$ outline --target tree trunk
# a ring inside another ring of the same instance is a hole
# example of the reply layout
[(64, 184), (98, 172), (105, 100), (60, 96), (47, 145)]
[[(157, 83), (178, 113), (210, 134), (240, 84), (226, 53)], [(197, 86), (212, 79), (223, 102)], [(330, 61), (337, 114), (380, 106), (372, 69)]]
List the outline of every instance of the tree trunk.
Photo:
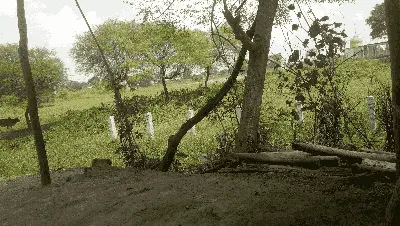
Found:
[(104, 52), (96, 38), (77, 0), (75, 2), (89, 30), (98, 48), (103, 61), (105, 65), (114, 94), (114, 98), (116, 106), (117, 115), (116, 119), (119, 126), (120, 139), (122, 151), (125, 154), (124, 159), (126, 166), (131, 166), (138, 157), (138, 147), (131, 132), (132, 131), (132, 127), (127, 116), (126, 106), (124, 105), (120, 91), (121, 87), (118, 81), (116, 80), (107, 60), (105, 57)]
[(207, 84), (210, 76), (210, 71), (211, 67), (209, 66), (207, 66), (206, 68), (206, 72), (205, 85), (206, 89), (207, 88)]
[(26, 125), (27, 123), (27, 129), (30, 130), (31, 130), (31, 122), (29, 112), (29, 103), (26, 107), (26, 110), (24, 116), (25, 114)]
[(394, 148), (397, 158), (397, 175), (400, 176), (400, 51), (400, 5), (399, 0), (384, 0), (387, 30), (389, 47), (391, 66), (392, 92), (393, 118), (394, 144)]
[(245, 81), (245, 86), (241, 121), (240, 122), (236, 139), (236, 143), (235, 152), (256, 152), (258, 144), (258, 133), (260, 114), (260, 107), (262, 102), (262, 98), (267, 65), (270, 46), (271, 34), (274, 20), (278, 4), (278, 0), (267, 1), (265, 0), (260, 0), (259, 3), (257, 15), (255, 21), (255, 31), (253, 43), (255, 47), (251, 50), (249, 50), (249, 60), (247, 74)]
[(161, 65), (160, 71), (161, 81), (163, 86), (164, 92), (164, 94), (167, 101), (169, 99), (169, 95), (166, 83), (166, 78), (165, 80), (166, 74), (166, 69), (164, 65), (162, 67)]
[(321, 155), (338, 156), (341, 158), (346, 159), (360, 163), (361, 163), (362, 159), (368, 159), (381, 161), (392, 162), (392, 163), (396, 162), (396, 158), (393, 154), (389, 153), (378, 154), (376, 153), (372, 153), (352, 151), (324, 146), (306, 143), (295, 142), (291, 144), (293, 149), (308, 152), (315, 155)]
[(400, 225), (400, 177), (397, 181), (396, 186), (393, 192), (393, 194), (390, 200), (386, 209), (386, 214), (385, 218), (386, 222), (385, 221), (385, 226), (396, 226)]
[[(385, 8), (386, 22), (387, 30), (389, 47), (391, 66), (392, 90), (392, 98), (393, 120), (394, 142), (394, 149), (397, 158), (396, 167), (397, 177), (400, 177), (400, 0), (384, 0)], [(388, 205), (386, 211), (386, 226), (391, 226), (400, 225), (400, 178), (397, 182), (396, 188)]]
[[(229, 91), (235, 83), (238, 75), (239, 74), (243, 64), (247, 50), (243, 45), (240, 51), (239, 56), (235, 64), (232, 74), (222, 87), (214, 97), (208, 100), (207, 104), (200, 109), (195, 116), (186, 121), (175, 134), (170, 136), (168, 140), (168, 146), (165, 154), (160, 165), (159, 166), (159, 170), (166, 172), (174, 160), (175, 155), (179, 144), (182, 139), (187, 132), (188, 131), (210, 113), (218, 104)], [(250, 30), (245, 33), (252, 39), (254, 32), (254, 23)]]
[(18, 26), (20, 35), (19, 50), (20, 60), (23, 73), (28, 96), (29, 114), (31, 118), (32, 125), (37, 153), (40, 171), (42, 185), (47, 185), (51, 184), (51, 180), (46, 152), (45, 145), (39, 119), (38, 112), (36, 96), (36, 92), (32, 76), (32, 73), (29, 61), (28, 54), (28, 44), (26, 19), (25, 17), (24, 0), (17, 0), (17, 6)]
[(336, 167), (339, 165), (339, 158), (336, 156), (312, 156), (307, 153), (299, 151), (294, 151), (290, 152), (282, 152), (250, 153), (232, 153), (232, 156), (241, 160), (247, 163), (267, 163), (273, 165), (284, 165), (297, 166), (307, 168), (317, 169), (321, 167), (321, 166)]

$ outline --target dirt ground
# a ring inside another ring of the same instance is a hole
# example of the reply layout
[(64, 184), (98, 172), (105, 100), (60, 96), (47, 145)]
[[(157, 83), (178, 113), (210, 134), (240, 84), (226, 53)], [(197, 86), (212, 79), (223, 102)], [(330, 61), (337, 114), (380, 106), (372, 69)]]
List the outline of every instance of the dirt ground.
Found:
[(41, 188), (38, 175), (21, 177), (13, 181), (3, 182), (0, 186), (0, 225), (71, 225), (94, 225), (98, 226), (107, 225), (171, 225), (175, 226), (182, 225), (224, 225), (235, 226), (252, 225), (285, 226), (364, 225), (379, 226), (383, 222), (385, 208), (394, 187), (393, 183), (375, 182), (363, 177), (356, 179), (346, 172), (330, 168), (323, 170), (305, 170), (297, 168), (280, 172), (253, 173), (184, 174), (173, 172), (164, 173), (155, 171), (111, 168), (113, 169), (93, 169), (86, 172), (82, 169), (74, 169), (52, 172), (53, 185)]

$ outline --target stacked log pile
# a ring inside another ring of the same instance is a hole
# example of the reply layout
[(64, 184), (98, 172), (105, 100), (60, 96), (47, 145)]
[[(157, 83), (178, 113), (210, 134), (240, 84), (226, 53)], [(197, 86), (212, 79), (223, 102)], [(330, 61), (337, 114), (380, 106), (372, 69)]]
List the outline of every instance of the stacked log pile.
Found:
[[(259, 153), (231, 153), (231, 158), (239, 162), (243, 162), (247, 164), (266, 164), (270, 166), (291, 167), (300, 167), (310, 169), (318, 169), (321, 167), (344, 167), (351, 168), (354, 173), (371, 173), (390, 178), (396, 178), (396, 168), (395, 166), (396, 158), (395, 154), (386, 152), (367, 149), (360, 149), (360, 151), (353, 151), (306, 143), (296, 142), (292, 144), (292, 150), (288, 149), (283, 149), (270, 146), (264, 147), (262, 148), (263, 152)], [(220, 172), (224, 172), (227, 170), (223, 170)]]

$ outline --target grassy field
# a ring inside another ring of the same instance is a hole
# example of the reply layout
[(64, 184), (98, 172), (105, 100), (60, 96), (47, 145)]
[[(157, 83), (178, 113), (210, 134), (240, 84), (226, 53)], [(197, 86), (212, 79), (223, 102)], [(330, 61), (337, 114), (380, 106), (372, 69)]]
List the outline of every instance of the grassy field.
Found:
[[(113, 153), (119, 145), (110, 138), (108, 127), (108, 116), (112, 114), (110, 107), (113, 103), (113, 96), (111, 92), (103, 90), (87, 89), (76, 92), (69, 92), (61, 97), (57, 97), (53, 103), (45, 103), (38, 109), (42, 125), (45, 129), (44, 135), (48, 154), (50, 169), (90, 166), (92, 158), (111, 158), (114, 165), (123, 166), (122, 157)], [(33, 136), (28, 133), (24, 121), (24, 108), (2, 106), (0, 112), (0, 118), (18, 117), (22, 120), (11, 129), (0, 128), (0, 179), (38, 172), (37, 160)], [(167, 106), (156, 107), (152, 112), (154, 124), (155, 136), (152, 140), (146, 133), (146, 123), (139, 123), (135, 125), (135, 129), (143, 133), (144, 137), (138, 141), (150, 156), (158, 157), (162, 155), (162, 150), (166, 147), (168, 136), (175, 132), (187, 118), (187, 107)], [(186, 136), (180, 147), (183, 150), (192, 150), (187, 152), (186, 162), (198, 162), (198, 152), (215, 149), (216, 143), (212, 132), (208, 129), (214, 125), (205, 120), (196, 126), (196, 136)], [(162, 90), (161, 84), (145, 88), (140, 88), (134, 91), (123, 90), (123, 97), (129, 97), (133, 95), (158, 95)], [(170, 91), (183, 88), (195, 88), (199, 85), (190, 81), (172, 82), (167, 85)], [(102, 106), (106, 106), (105, 110), (95, 109)]]
[[(110, 91), (91, 89), (87, 89), (76, 92), (59, 92), (54, 102), (44, 104), (39, 110), (41, 122), (45, 129), (44, 133), (48, 155), (49, 163), (51, 169), (89, 166), (93, 158), (111, 158), (114, 165), (123, 166), (123, 162), (121, 156), (114, 154), (118, 144), (111, 140), (108, 129), (108, 116), (112, 114), (113, 95)], [(0, 180), (25, 174), (32, 174), (38, 172), (37, 160), (33, 137), (27, 132), (25, 123), (22, 119), (12, 130), (0, 127)], [(358, 104), (355, 110), (363, 120), (363, 125), (368, 125), (367, 110), (365, 98), (379, 88), (379, 83), (388, 83), (390, 79), (390, 69), (389, 65), (375, 61), (362, 60), (349, 62), (338, 69), (339, 73), (352, 78), (345, 93), (351, 97), (351, 104)], [(146, 125), (143, 113), (137, 120), (133, 118), (134, 128), (143, 134), (143, 138), (137, 140), (142, 150), (151, 157), (161, 157), (167, 145), (167, 138), (174, 133), (187, 118), (188, 103), (178, 106), (171, 104), (152, 106), (150, 110), (153, 116), (155, 137), (150, 139), (146, 131)], [(291, 110), (285, 103), (288, 98), (295, 98), (284, 89), (277, 89), (278, 79), (273, 73), (269, 73), (266, 78), (262, 109), (261, 121), (266, 126), (268, 134), (268, 142), (273, 145), (282, 146), (289, 145), (293, 135), (290, 118), (284, 117), (278, 113)], [(189, 133), (183, 140), (178, 150), (188, 156), (178, 158), (183, 166), (189, 166), (200, 162), (199, 153), (213, 153), (218, 146), (217, 135), (225, 128), (231, 128), (236, 126), (235, 121), (224, 115), (222, 121), (206, 118), (196, 126), (196, 135), (192, 137)], [(138, 95), (155, 96), (162, 92), (160, 84), (145, 88), (140, 88), (134, 91), (123, 91), (123, 97), (129, 97), (134, 94)], [(3, 105), (0, 109), (0, 118), (15, 117), (24, 118), (24, 109)], [(309, 140), (313, 119), (311, 113), (305, 112), (305, 119), (303, 131), (298, 135), (305, 141)], [(204, 82), (197, 83), (189, 80), (181, 82), (170, 82), (168, 86), (170, 91), (185, 88), (194, 89)], [(377, 146), (382, 145), (382, 131), (374, 136), (380, 141)], [(353, 142), (362, 147), (362, 141), (356, 137)]]

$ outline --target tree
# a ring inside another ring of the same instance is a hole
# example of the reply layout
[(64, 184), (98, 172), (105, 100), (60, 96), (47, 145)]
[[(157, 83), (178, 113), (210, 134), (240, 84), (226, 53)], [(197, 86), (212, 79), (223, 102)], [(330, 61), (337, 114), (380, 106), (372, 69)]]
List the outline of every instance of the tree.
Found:
[[(242, 46), (235, 64), (231, 75), (220, 90), (217, 93), (214, 97), (210, 98), (204, 106), (191, 118), (181, 125), (179, 129), (175, 134), (170, 136), (168, 140), (168, 146), (165, 154), (163, 158), (161, 164), (157, 165), (158, 169), (165, 172), (169, 169), (173, 161), (179, 145), (182, 139), (187, 132), (195, 125), (208, 115), (218, 104), (235, 84), (237, 77), (241, 71), (247, 50), (244, 46)], [(253, 25), (245, 34), (252, 40), (255, 30), (255, 26)]]
[(284, 59), (280, 53), (278, 54), (273, 54), (269, 56), (269, 60), (270, 59), (267, 64), (267, 68), (270, 69), (274, 69), (277, 65), (277, 63), (279, 67), (280, 66), (283, 64)]
[[(54, 95), (54, 91), (61, 86), (66, 79), (66, 73), (67, 71), (62, 61), (57, 57), (55, 52), (46, 48), (37, 47), (29, 50), (29, 58), (31, 66), (34, 83), (39, 103), (43, 100), (50, 99)], [(9, 96), (14, 96), (18, 103), (21, 104), (25, 102), (27, 98), (27, 92), (23, 80), (24, 80), (18, 54), (18, 44), (5, 44), (0, 46), (0, 82), (3, 86), (0, 90), (0, 99)], [(28, 112), (28, 108), (26, 108), (25, 117), (28, 128), (30, 128), (30, 122)]]
[[(125, 22), (114, 20), (110, 20), (94, 29), (94, 33), (98, 37), (100, 45), (104, 49), (106, 58), (110, 62), (110, 66), (116, 75), (116, 79), (119, 83), (123, 82), (127, 82), (131, 84), (147, 79), (156, 70), (164, 87), (165, 96), (168, 96), (168, 90), (166, 84), (166, 79), (171, 79), (181, 74), (187, 66), (199, 65), (204, 67), (209, 63), (211, 44), (203, 32), (178, 29), (172, 24), (168, 23), (148, 23), (141, 25), (131, 22)], [(76, 63), (78, 71), (101, 78), (106, 74), (101, 57), (89, 32), (77, 36), (77, 40), (74, 44), (70, 52)], [(129, 80), (128, 77), (134, 77)]]
[[(387, 33), (388, 37), (391, 67), (392, 93), (393, 124), (394, 136), (394, 148), (397, 160), (396, 165), (397, 176), (400, 177), (400, 29), (400, 0), (384, 0), (385, 16), (386, 14), (385, 20), (387, 27)], [(386, 225), (391, 226), (400, 225), (400, 179), (399, 179), (390, 201), (387, 207), (386, 214)]]
[[(278, 12), (277, 23), (285, 22), (279, 19), (286, 18), (279, 13), (288, 9), (283, 6), (290, 4), (286, 1), (273, 0), (269, 2), (262, 0), (258, 1), (258, 10), (257, 14), (251, 14), (243, 13), (242, 9), (247, 7), (253, 9), (256, 1), (250, 1), (250, 4), (245, 4), (249, 1), (239, 1), (239, 6), (228, 7), (226, 0), (223, 0), (224, 5), (223, 9), (225, 17), (231, 27), (237, 39), (241, 40), (244, 49), (248, 49), (253, 54), (250, 54), (249, 66), (247, 72), (248, 76), (246, 77), (243, 110), (249, 112), (244, 116), (242, 112), (242, 119), (239, 128), (238, 137), (236, 141), (236, 151), (254, 151), (257, 144), (257, 136), (260, 111), (260, 106), (262, 98), (264, 82), (269, 50), (269, 44), (275, 15), (279, 4), (279, 9), (285, 9)], [(135, 1), (148, 6), (138, 8), (148, 16), (153, 11), (162, 13), (157, 18), (167, 15), (167, 19), (172, 17), (168, 12), (173, 7), (174, 0), (170, 0), (167, 4), (163, 2), (167, 7), (161, 10), (160, 7), (153, 7), (154, 1)], [(218, 24), (213, 20), (216, 13), (216, 5), (221, 1), (200, 1), (199, 5), (209, 4), (205, 11), (207, 11), (202, 17), (201, 23), (212, 21), (210, 23)], [(174, 146), (168, 146), (167, 152), (164, 157), (163, 162), (167, 159), (172, 161), (174, 157), (175, 152), (169, 150), (175, 150), (179, 144), (180, 139), (176, 139), (179, 141), (171, 142)], [(242, 27), (245, 21), (256, 25), (255, 33), (253, 42), (253, 36), (248, 36), (244, 31)], [(328, 0), (328, 2), (352, 2), (352, 0)], [(177, 134), (189, 124), (194, 120), (190, 120), (183, 125)], [(236, 16), (234, 17), (229, 9), (235, 10)], [(189, 15), (194, 18), (193, 11), (189, 10)], [(308, 2), (308, 0), (297, 1), (300, 2)], [(135, 5), (133, 1), (128, 4)], [(323, 0), (319, 0), (319, 2), (326, 2)], [(257, 57), (262, 57), (262, 59), (257, 59)], [(247, 107), (252, 109), (246, 110)], [(262, 42), (266, 46), (261, 45)], [(256, 22), (254, 23), (254, 16)], [(254, 104), (252, 107), (250, 103)]]
[(29, 113), (31, 117), (34, 136), (35, 142), (38, 158), (42, 185), (47, 185), (51, 184), (51, 180), (48, 163), (44, 140), (40, 124), (40, 120), (38, 114), (36, 99), (36, 92), (29, 61), (28, 44), (26, 19), (25, 17), (24, 0), (17, 0), (17, 7), (18, 25), (20, 36), (19, 49), (19, 53), (22, 70), (26, 86), (28, 98)]
[(161, 22), (155, 23), (145, 23), (142, 28), (143, 37), (142, 38), (143, 47), (141, 53), (149, 66), (153, 66), (160, 70), (158, 74), (163, 86), (166, 99), (168, 99), (168, 90), (166, 84), (166, 79), (172, 79), (182, 74), (187, 66), (199, 66), (204, 68), (211, 64), (212, 45), (204, 32), (179, 29), (171, 23)]
[(242, 116), (237, 135), (235, 146), (235, 152), (254, 152), (257, 150), (258, 142), (258, 130), (260, 115), (260, 108), (262, 100), (266, 70), (270, 46), (271, 34), (274, 20), (278, 6), (278, 0), (267, 1), (265, 0), (260, 0), (255, 21), (255, 27), (254, 40), (251, 40), (245, 33), (240, 24), (240, 18), (239, 14), (234, 17), (230, 11), (226, 1), (224, 0), (224, 15), (230, 26), (231, 26), (236, 38), (240, 40), (245, 48), (249, 50), (249, 57), (247, 75), (245, 82), (245, 86), (243, 103)]
[(381, 4), (376, 4), (370, 15), (366, 20), (366, 22), (370, 27), (372, 31), (371, 31), (370, 35), (373, 39), (382, 38), (386, 38), (387, 36), (387, 28), (385, 18), (385, 8), (384, 3), (379, 3)]
[(358, 47), (362, 44), (362, 40), (356, 36), (354, 36), (350, 41), (350, 48), (354, 48)]
[[(116, 82), (119, 83), (126, 81), (129, 75), (133, 72), (133, 68), (141, 66), (137, 61), (140, 60), (136, 54), (141, 46), (139, 45), (132, 45), (132, 43), (139, 43), (138, 34), (134, 32), (134, 28), (138, 25), (133, 22), (125, 22), (114, 20), (109, 20), (93, 29), (94, 34), (97, 38), (100, 46), (104, 50), (106, 59), (109, 63), (110, 68), (113, 72)], [(102, 57), (90, 32), (89, 31), (77, 36), (74, 44), (70, 51), (70, 55), (74, 59), (78, 71), (84, 74), (88, 74), (100, 79), (108, 82), (108, 87), (110, 88), (111, 81), (103, 62)]]
[[(119, 134), (121, 146), (117, 151), (124, 155), (124, 162), (127, 167), (135, 165), (139, 159), (139, 149), (132, 134), (132, 126), (129, 121), (126, 108), (121, 95), (120, 90), (122, 86), (121, 86), (120, 78), (126, 74), (122, 73), (121, 75), (121, 70), (125, 73), (126, 68), (117, 67), (114, 73), (112, 69), (109, 62), (106, 57), (104, 49), (101, 46), (99, 41), (90, 26), (77, 0), (75, 0), (76, 5), (78, 8), (88, 28), (90, 37), (93, 38), (89, 41), (93, 41), (98, 51), (101, 58), (100, 59), (103, 64), (94, 65), (101, 68), (103, 66), (107, 75), (107, 79), (112, 90), (114, 94), (114, 99), (116, 107), (116, 120), (119, 127)], [(114, 50), (116, 46), (115, 44), (117, 40), (126, 39), (127, 36), (121, 36), (119, 39), (110, 41), (111, 47)], [(117, 64), (119, 63), (118, 59), (115, 59)]]

